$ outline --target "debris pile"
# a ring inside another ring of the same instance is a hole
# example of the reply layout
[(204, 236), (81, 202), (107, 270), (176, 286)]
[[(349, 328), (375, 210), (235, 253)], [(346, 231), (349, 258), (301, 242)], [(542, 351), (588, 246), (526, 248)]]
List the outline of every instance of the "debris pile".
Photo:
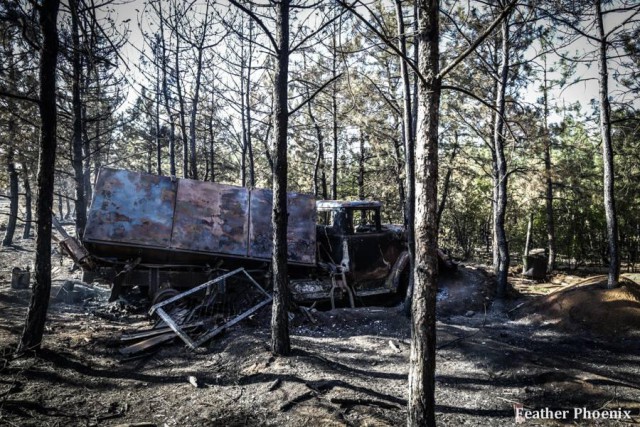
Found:
[(158, 320), (152, 328), (124, 334), (120, 340), (125, 346), (119, 350), (122, 355), (132, 357), (152, 349), (160, 344), (173, 341), (178, 336), (190, 349), (195, 349), (214, 337), (227, 328), (250, 316), (259, 309), (272, 301), (272, 297), (250, 276), (244, 268), (239, 268), (182, 293), (170, 288), (161, 291), (154, 299), (154, 304), (150, 309), (149, 314)]

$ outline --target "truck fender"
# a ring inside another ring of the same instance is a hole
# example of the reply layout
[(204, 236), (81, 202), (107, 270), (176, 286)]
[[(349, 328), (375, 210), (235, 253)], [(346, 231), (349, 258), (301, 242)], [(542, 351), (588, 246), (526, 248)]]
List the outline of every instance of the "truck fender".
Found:
[(409, 262), (409, 255), (408, 251), (403, 251), (397, 259), (392, 268), (386, 280), (385, 287), (393, 292), (403, 291), (402, 286), (405, 285), (401, 283), (401, 279), (404, 271), (408, 268)]

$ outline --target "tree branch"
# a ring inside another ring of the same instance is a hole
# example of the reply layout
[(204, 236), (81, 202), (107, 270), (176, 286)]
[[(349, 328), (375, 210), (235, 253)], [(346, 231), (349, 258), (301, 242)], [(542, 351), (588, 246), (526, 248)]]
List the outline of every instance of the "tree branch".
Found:
[(40, 103), (39, 99), (30, 97), (25, 95), (11, 93), (4, 90), (4, 89), (0, 88), (0, 96), (13, 99), (27, 101), (32, 102), (36, 104)]
[[(338, 4), (339, 4), (348, 10), (362, 22), (366, 26), (372, 31), (396, 54), (408, 65), (411, 67), (423, 84), (427, 85), (427, 82), (425, 78), (421, 73), (417, 65), (407, 55), (403, 55), (399, 48), (390, 40), (379, 31), (370, 21), (366, 19), (358, 12), (354, 9), (353, 5), (349, 5), (344, 2), (344, 0), (337, 0)], [(353, 4), (361, 3), (361, 0), (356, 0)]]
[(343, 73), (341, 73), (330, 79), (321, 86), (309, 97), (305, 100), (303, 101), (297, 106), (292, 110), (289, 111), (288, 115), (290, 116), (294, 114), (312, 100), (320, 93), (329, 85), (341, 77)]
[(630, 21), (637, 15), (640, 14), (640, 7), (637, 7), (637, 8), (634, 13), (629, 16), (628, 18), (605, 34), (605, 39), (606, 39), (612, 34), (616, 31), (624, 26)]
[(442, 79), (447, 74), (451, 71), (480, 45), (502, 21), (510, 13), (512, 8), (514, 7), (518, 0), (512, 0), (503, 10), (498, 16), (482, 34), (462, 53), (450, 64), (443, 68), (438, 75), (438, 79)]
[(276, 53), (279, 51), (277, 42), (273, 36), (260, 17), (257, 16), (254, 12), (243, 5), (239, 3), (235, 0), (229, 0), (231, 4), (232, 4), (250, 16), (263, 31), (270, 41)]

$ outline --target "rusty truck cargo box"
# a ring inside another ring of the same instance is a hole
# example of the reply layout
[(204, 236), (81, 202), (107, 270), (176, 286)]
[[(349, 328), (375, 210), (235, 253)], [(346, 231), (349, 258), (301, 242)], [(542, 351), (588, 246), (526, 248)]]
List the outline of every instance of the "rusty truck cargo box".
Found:
[[(217, 257), (245, 258), (255, 260), (270, 260), (272, 251), (272, 229), (271, 225), (272, 195), (271, 190), (246, 188), (202, 181), (172, 178), (129, 171), (103, 168), (98, 177), (83, 239), (84, 243), (93, 255), (100, 257), (119, 258), (142, 257), (144, 262), (163, 263), (169, 262), (186, 263), (201, 262)], [(288, 259), (291, 264), (312, 265), (316, 263), (316, 209), (314, 196), (302, 194), (288, 193)]]

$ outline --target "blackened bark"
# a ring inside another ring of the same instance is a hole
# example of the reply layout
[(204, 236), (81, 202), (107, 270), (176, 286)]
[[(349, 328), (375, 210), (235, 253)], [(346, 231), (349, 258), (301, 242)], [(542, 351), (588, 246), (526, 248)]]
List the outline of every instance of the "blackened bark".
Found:
[(81, 239), (87, 220), (86, 211), (85, 182), (83, 162), (83, 129), (82, 110), (81, 87), (81, 76), (80, 41), (78, 17), (78, 7), (77, 0), (70, 0), (69, 5), (71, 14), (72, 62), (72, 100), (73, 122), (72, 147), (72, 165), (74, 170), (76, 235)]
[[(178, 98), (179, 108), (179, 119), (183, 149), (183, 157), (182, 161), (183, 165), (183, 177), (187, 178), (191, 178), (189, 174), (189, 140), (187, 134), (185, 104), (181, 81), (180, 70), (180, 55), (179, 57), (180, 50), (179, 37), (176, 37), (175, 64), (175, 70), (176, 90)], [(176, 23), (178, 22), (178, 18), (176, 16)]]
[(424, 80), (419, 83), (419, 98), (416, 146), (415, 209), (415, 260), (412, 314), (412, 343), (410, 353), (409, 392), (407, 425), (412, 426), (435, 426), (435, 350), (436, 330), (437, 250), (438, 231), (436, 224), (437, 207), (438, 155), (438, 129), (440, 94), (440, 81), (438, 77), (439, 52), (438, 48), (439, 36), (439, 0), (419, 0), (419, 29), (417, 35), (419, 43), (419, 68)]
[[(410, 267), (410, 271), (414, 271), (415, 235), (414, 221), (415, 215), (415, 136), (412, 116), (411, 93), (411, 86), (406, 59), (407, 55), (405, 29), (404, 18), (401, 0), (396, 0), (395, 3), (397, 23), (397, 29), (399, 37), (398, 41), (399, 49), (401, 53), (399, 60), (402, 79), (403, 95), (403, 130), (405, 153), (405, 173), (407, 197), (406, 198), (406, 206), (404, 210), (404, 221), (407, 231), (408, 247)], [(410, 290), (414, 287), (410, 285), (408, 289)], [(410, 276), (410, 283), (414, 277)]]
[(273, 248), (272, 261), (274, 294), (272, 311), (271, 330), (272, 334), (271, 341), (272, 350), (276, 355), (285, 356), (291, 352), (290, 344), (288, 315), (287, 311), (289, 298), (287, 270), (287, 179), (288, 172), (287, 151), (288, 117), (288, 77), (289, 55), (289, 14), (290, 0), (281, 0), (278, 5), (277, 26), (277, 57), (274, 87), (274, 108), (273, 117), (274, 121), (273, 190), (273, 214), (272, 218), (273, 236)]
[(599, 51), (598, 60), (599, 82), (600, 126), (601, 130), (603, 157), (603, 172), (604, 204), (607, 226), (607, 231), (609, 254), (609, 270), (607, 287), (610, 289), (618, 286), (620, 270), (620, 258), (618, 244), (618, 230), (614, 190), (614, 166), (610, 114), (610, 105), (608, 95), (607, 44), (603, 23), (603, 17), (600, 0), (595, 0), (596, 22), (599, 39)]
[(528, 221), (527, 228), (525, 243), (523, 254), (523, 269), (522, 274), (529, 270), (529, 265), (527, 260), (528, 258), (531, 245), (532, 232), (533, 222), (533, 212), (530, 212)]
[(41, 128), (39, 154), (37, 210), (38, 228), (36, 242), (36, 253), (33, 292), (31, 298), (24, 330), (18, 348), (18, 352), (40, 349), (43, 335), (51, 287), (51, 223), (52, 215), (55, 165), (57, 113), (56, 100), (56, 67), (58, 52), (58, 35), (56, 25), (57, 16), (59, 5), (59, 0), (43, 0), (40, 7), (40, 15), (39, 20), (42, 31), (42, 42), (40, 66), (40, 99), (39, 108), (41, 120)]
[(250, 95), (251, 97), (251, 81), (253, 52), (253, 21), (251, 20), (249, 24), (248, 53), (245, 94), (246, 100), (245, 99), (246, 112), (246, 138), (249, 174), (249, 187), (253, 188), (255, 185), (255, 168), (252, 141), (252, 121)]
[[(311, 101), (307, 103), (308, 111), (312, 124), (315, 130), (318, 143), (316, 157), (314, 164), (313, 183), (314, 189), (313, 189), (315, 197), (320, 197), (324, 200), (326, 200), (328, 196), (327, 191), (327, 182), (325, 170), (324, 149), (324, 135), (321, 128), (316, 119), (311, 106), (312, 102)], [(307, 98), (310, 98), (309, 90), (307, 88)]]
[(175, 126), (171, 109), (169, 91), (167, 77), (167, 70), (168, 66), (167, 59), (167, 50), (164, 35), (164, 20), (162, 10), (162, 4), (158, 4), (158, 9), (160, 28), (160, 34), (158, 35), (159, 43), (157, 43), (162, 49), (161, 67), (162, 77), (162, 88), (164, 105), (170, 126), (169, 139), (169, 149), (170, 171), (170, 176), (176, 176), (175, 142)]
[(215, 141), (214, 124), (215, 100), (215, 88), (212, 88), (211, 105), (211, 113), (209, 117), (208, 125), (209, 137), (210, 140), (209, 145), (209, 153), (210, 175), (210, 181), (214, 183), (216, 178), (215, 157)]
[[(405, 167), (406, 162), (402, 160), (401, 148), (403, 144), (404, 140), (399, 140), (393, 142), (394, 148), (394, 153), (396, 157), (396, 183), (398, 188), (399, 196), (400, 208), (403, 214), (403, 218), (407, 218), (406, 213), (407, 204), (405, 192), (405, 180), (403, 180), (401, 176), (403, 171)], [(397, 123), (395, 127), (397, 129)]]
[(197, 49), (197, 63), (196, 78), (194, 92), (194, 96), (192, 102), (190, 125), (190, 138), (189, 142), (190, 154), (190, 174), (193, 179), (198, 179), (198, 173), (196, 159), (196, 121), (201, 83), (203, 61), (204, 45), (206, 38), (209, 21), (209, 2), (207, 2), (205, 12), (205, 21), (203, 25), (201, 37)]
[(544, 78), (543, 85), (544, 119), (544, 156), (545, 178), (546, 192), (545, 196), (546, 208), (546, 216), (548, 255), (547, 268), (547, 272), (550, 273), (555, 269), (556, 251), (553, 203), (553, 187), (551, 165), (552, 167), (551, 156), (551, 137), (548, 126), (548, 118), (549, 114), (548, 103), (548, 86), (546, 60), (545, 56)]
[[(241, 125), (241, 147), (240, 170), (241, 186), (246, 187), (247, 183), (247, 137), (246, 115), (248, 108), (245, 104), (246, 99), (245, 94), (245, 82), (244, 73), (245, 65), (244, 42), (244, 38), (240, 38), (240, 68), (239, 72), (240, 78), (240, 103)], [(242, 22), (242, 27), (244, 27), (244, 19)]]
[(9, 177), (10, 189), (9, 199), (10, 203), (9, 210), (9, 216), (6, 231), (2, 242), (2, 246), (10, 246), (13, 244), (13, 240), (16, 228), (18, 212), (19, 196), (19, 190), (18, 175), (14, 159), (14, 152), (12, 148), (8, 152), (6, 158), (6, 165), (7, 173)]
[[(491, 236), (490, 240), (492, 255), (492, 267), (496, 270), (499, 265), (499, 251), (497, 242), (496, 231), (497, 204), (498, 196), (498, 182), (497, 161), (495, 149), (495, 144), (492, 144), (490, 148), (492, 157), (492, 167), (491, 172), (492, 184), (491, 215), (490, 219), (491, 227)], [(495, 36), (494, 41), (492, 59), (492, 64), (496, 66), (493, 70), (496, 74), (499, 72), (498, 65), (498, 55), (500, 51), (500, 39)], [(494, 99), (497, 99), (498, 95), (498, 83), (497, 79), (493, 79), (492, 92)], [(490, 128), (495, 131), (497, 114), (492, 114), (491, 117)]]
[(358, 196), (359, 200), (365, 200), (364, 182), (365, 168), (365, 135), (360, 135), (360, 141), (359, 148), (360, 150), (358, 162), (359, 163), (358, 172)]
[[(160, 122), (160, 102), (161, 97), (160, 88), (160, 78), (159, 65), (156, 65), (156, 72), (155, 95), (155, 133), (156, 155), (156, 171), (157, 175), (162, 175), (162, 142)], [(156, 50), (158, 48), (156, 45)]]
[(502, 39), (501, 58), (496, 105), (497, 110), (495, 119), (494, 140), (494, 147), (496, 162), (496, 187), (496, 197), (494, 223), (495, 235), (498, 252), (498, 264), (495, 270), (497, 285), (497, 295), (500, 299), (506, 295), (508, 269), (510, 264), (508, 245), (505, 228), (505, 219), (507, 203), (507, 182), (508, 178), (506, 160), (504, 152), (505, 136), (505, 122), (504, 117), (506, 109), (506, 88), (508, 83), (509, 61), (509, 15), (501, 23), (501, 35)]
[(337, 63), (336, 28), (334, 23), (332, 39), (332, 79), (334, 79), (334, 83), (332, 85), (332, 105), (331, 109), (332, 119), (332, 136), (333, 140), (332, 167), (331, 196), (334, 201), (338, 198), (337, 190), (338, 170), (338, 117), (337, 94), (337, 84), (335, 81), (337, 74)]
[(23, 233), (23, 239), (27, 239), (31, 238), (32, 207), (32, 194), (28, 171), (26, 169), (24, 161), (23, 164), (23, 183), (25, 194), (25, 223)]
[[(83, 144), (84, 166), (84, 181), (86, 208), (85, 213), (89, 208), (92, 198), (92, 176), (96, 176), (101, 166), (100, 156), (100, 152), (102, 148), (101, 141), (101, 126), (102, 120), (95, 120), (94, 127), (94, 136), (93, 140), (94, 144), (92, 149), (92, 140), (89, 136), (88, 131), (89, 125), (87, 121), (87, 108), (86, 103), (83, 103)], [(93, 74), (96, 89), (97, 99), (102, 99), (101, 78), (98, 67), (93, 67), (93, 73), (89, 69), (87, 72), (85, 88), (91, 86), (91, 75)], [(93, 174), (92, 173), (92, 160), (94, 165)]]
[(459, 148), (458, 140), (459, 138), (458, 133), (459, 132), (455, 131), (454, 136), (454, 145), (451, 152), (447, 167), (447, 169), (443, 183), (443, 188), (441, 197), (437, 212), (437, 225), (439, 229), (443, 212), (445, 208), (449, 193), (451, 177), (453, 171), (453, 167), (452, 165), (458, 152)]
[[(412, 120), (414, 140), (417, 133), (418, 98), (418, 89), (419, 77), (414, 70), (413, 75), (413, 83), (412, 114)], [(419, 12), (418, 1), (413, 1), (413, 23), (412, 27), (414, 34), (418, 33)], [(415, 64), (418, 64), (419, 48), (419, 42), (418, 38), (414, 37), (413, 50), (413, 59)]]

